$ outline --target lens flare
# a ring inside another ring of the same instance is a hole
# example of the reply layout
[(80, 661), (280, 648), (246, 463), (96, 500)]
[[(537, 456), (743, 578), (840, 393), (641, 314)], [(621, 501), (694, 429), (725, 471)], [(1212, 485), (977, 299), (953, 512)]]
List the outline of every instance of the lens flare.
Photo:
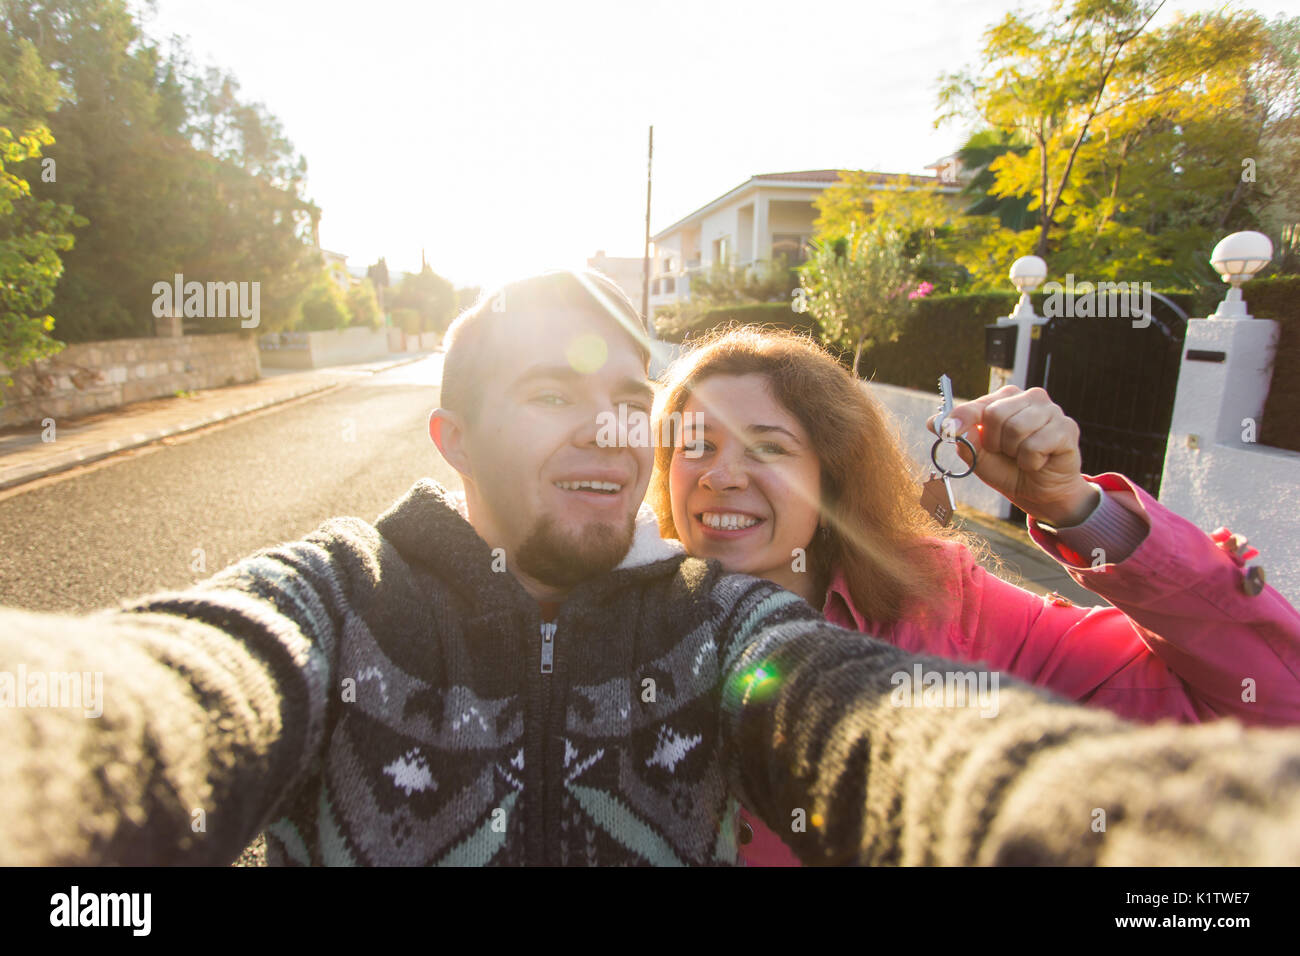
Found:
[(755, 667), (743, 676), (740, 681), (744, 689), (742, 701), (747, 703), (752, 697), (764, 696), (774, 690), (778, 682), (777, 676), (771, 669), (769, 664)]
[(566, 358), (573, 369), (580, 374), (591, 374), (602, 368), (608, 357), (608, 345), (603, 337), (594, 333), (584, 333), (571, 340), (565, 351)]

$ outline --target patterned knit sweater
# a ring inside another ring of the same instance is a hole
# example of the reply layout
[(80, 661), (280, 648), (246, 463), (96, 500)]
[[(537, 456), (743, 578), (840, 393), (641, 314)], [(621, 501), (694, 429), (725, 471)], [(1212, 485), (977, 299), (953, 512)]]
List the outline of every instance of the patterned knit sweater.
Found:
[(160, 594), (86, 619), (0, 610), (0, 666), (11, 674), (103, 673), (102, 716), (66, 707), (0, 700), (0, 864), (229, 863), (257, 832), (266, 830), (271, 864), (451, 865), (730, 864), (736, 861), (735, 810), (743, 801), (810, 863), (1300, 863), (1300, 732), (1247, 730), (1230, 721), (1199, 728), (1135, 728), (1107, 714), (1075, 707), (1005, 678), (998, 683), (997, 710), (899, 699), (898, 674), (973, 669), (911, 654), (829, 625), (802, 601), (766, 582), (723, 573), (716, 564), (637, 545), (621, 567), (574, 589), (552, 629), (437, 484), (422, 480), (373, 526), (356, 518), (334, 519), (299, 542), (263, 551), (186, 592)]

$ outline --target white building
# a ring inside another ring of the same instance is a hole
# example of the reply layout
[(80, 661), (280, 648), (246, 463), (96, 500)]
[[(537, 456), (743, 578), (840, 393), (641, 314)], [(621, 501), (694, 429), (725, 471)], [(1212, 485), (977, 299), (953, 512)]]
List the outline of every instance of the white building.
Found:
[[(689, 300), (691, 279), (720, 262), (742, 268), (784, 256), (791, 265), (804, 261), (817, 213), (813, 202), (822, 191), (840, 179), (841, 170), (816, 170), (757, 175), (654, 235), (651, 263), (650, 309)], [(911, 177), (912, 183), (933, 182), (946, 192), (957, 192), (958, 186), (939, 177)], [(869, 173), (879, 189), (891, 188), (897, 174)], [(939, 168), (945, 160), (928, 168)]]
[(340, 291), (346, 293), (352, 285), (360, 281), (351, 274), (347, 264), (347, 255), (320, 248), (325, 267)]
[(640, 257), (608, 257), (604, 250), (598, 250), (594, 257), (587, 258), (587, 267), (598, 271), (607, 276), (624, 291), (635, 306), (640, 309), (642, 300), (644, 260)]

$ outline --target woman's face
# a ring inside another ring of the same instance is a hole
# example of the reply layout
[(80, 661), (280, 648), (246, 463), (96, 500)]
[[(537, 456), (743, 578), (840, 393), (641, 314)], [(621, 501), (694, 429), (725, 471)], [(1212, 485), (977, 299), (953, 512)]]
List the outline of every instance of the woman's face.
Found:
[(802, 595), (813, 587), (805, 560), (796, 562), (795, 549), (807, 549), (818, 527), (821, 467), (806, 431), (796, 417), (772, 396), (766, 376), (757, 374), (713, 376), (699, 383), (683, 409), (682, 442), (673, 451), (669, 472), (672, 515), (680, 539), (690, 555), (718, 559), (727, 570), (764, 577)]

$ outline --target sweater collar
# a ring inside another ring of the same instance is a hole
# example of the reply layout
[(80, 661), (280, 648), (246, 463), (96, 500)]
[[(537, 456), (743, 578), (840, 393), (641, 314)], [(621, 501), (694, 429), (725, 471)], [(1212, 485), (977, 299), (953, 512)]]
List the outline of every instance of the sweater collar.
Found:
[[(513, 576), (490, 573), (493, 557), (488, 545), (468, 522), (464, 492), (448, 490), (433, 479), (421, 479), (376, 522), (376, 528), (408, 561), (434, 569), (441, 578), (456, 586), (469, 598), (487, 593), (507, 579), (523, 594), (522, 587)], [(655, 511), (643, 502), (636, 517), (633, 543), (615, 571), (639, 568), (685, 554), (681, 542), (660, 538)]]
[(488, 545), (466, 521), (456, 506), (452, 493), (432, 479), (425, 478), (419, 480), (375, 522), (375, 526), (384, 539), (391, 543), (408, 563), (429, 569), (474, 605), (501, 587), (513, 585), (520, 595), (527, 595), (512, 575), (491, 573), (493, 556)]

